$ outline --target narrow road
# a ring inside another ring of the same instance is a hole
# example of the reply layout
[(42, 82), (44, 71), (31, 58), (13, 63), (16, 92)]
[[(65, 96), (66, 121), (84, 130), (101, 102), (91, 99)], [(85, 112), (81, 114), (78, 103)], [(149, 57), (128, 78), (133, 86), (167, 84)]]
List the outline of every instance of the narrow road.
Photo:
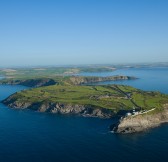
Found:
[(135, 103), (131, 97), (132, 96), (122, 90), (116, 85), (114, 85), (114, 86), (118, 92), (122, 93), (123, 94), (129, 99), (130, 99), (131, 102), (136, 108), (137, 109), (141, 110), (141, 107)]

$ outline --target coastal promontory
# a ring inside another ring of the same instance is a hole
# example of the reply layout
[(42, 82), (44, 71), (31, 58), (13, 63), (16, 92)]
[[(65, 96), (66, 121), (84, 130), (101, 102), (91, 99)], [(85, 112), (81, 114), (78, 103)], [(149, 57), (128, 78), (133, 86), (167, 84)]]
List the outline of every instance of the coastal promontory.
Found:
[(119, 85), (108, 85), (96, 86), (72, 85), (61, 85), (57, 84), (59, 85), (45, 86), (37, 88), (33, 88), (16, 93), (10, 96), (6, 99), (1, 101), (6, 105), (14, 109), (30, 109), (35, 111), (51, 113), (66, 114), (73, 114), (92, 117), (110, 118), (117, 117), (121, 119), (110, 127), (111, 130), (116, 133), (131, 133), (143, 131), (157, 126), (163, 123), (168, 121), (168, 95), (162, 94), (158, 92), (144, 91), (129, 86)]

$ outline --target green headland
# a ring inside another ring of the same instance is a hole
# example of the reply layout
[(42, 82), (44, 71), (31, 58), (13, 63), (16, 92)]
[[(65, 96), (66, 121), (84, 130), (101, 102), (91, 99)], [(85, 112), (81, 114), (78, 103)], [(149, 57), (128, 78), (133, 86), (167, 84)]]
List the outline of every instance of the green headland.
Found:
[[(34, 69), (29, 71), (24, 69), (16, 70), (9, 69), (5, 71), (1, 70), (1, 74), (5, 76), (5, 79), (0, 80), (0, 84), (7, 84), (22, 85), (30, 87), (29, 89), (18, 92), (10, 96), (2, 102), (12, 108), (17, 109), (30, 109), (35, 111), (52, 113), (67, 114), (73, 114), (85, 116), (106, 118), (121, 117), (121, 119), (114, 125), (110, 127), (114, 132), (121, 133), (130, 133), (142, 131), (157, 126), (162, 123), (168, 122), (168, 96), (159, 92), (145, 91), (128, 86), (122, 85), (90, 85), (99, 82), (121, 80), (128, 80), (137, 79), (136, 77), (128, 76), (113, 76), (103, 77), (70, 75), (70, 73), (75, 73), (81, 71), (87, 71), (104, 70), (104, 68), (91, 69), (91, 68), (70, 69), (58, 68), (55, 72), (59, 74), (53, 74), (54, 70), (50, 68), (48, 69)], [(114, 69), (108, 68), (109, 71)], [(36, 73), (37, 70), (40, 73)]]
[[(155, 107), (157, 111), (161, 111), (163, 109), (163, 105), (168, 102), (168, 96), (157, 92), (148, 92), (137, 89), (129, 86), (119, 85), (115, 85), (93, 86), (71, 85), (53, 85), (51, 86), (46, 86), (22, 91), (14, 94), (7, 99), (3, 101), (6, 104), (11, 107), (18, 108), (25, 108), (34, 109), (38, 111), (43, 111), (50, 112), (54, 109), (56, 104), (60, 104), (60, 108), (64, 109), (67, 105), (71, 105), (71, 107), (78, 105), (78, 106), (87, 107), (89, 106), (92, 109), (104, 109), (108, 110), (112, 112), (112, 114), (116, 114), (121, 111), (127, 110), (127, 111), (135, 109), (140, 111), (141, 110), (149, 110)], [(44, 105), (52, 105), (45, 108), (44, 109)], [(84, 114), (83, 110), (78, 114)], [(74, 111), (68, 113), (76, 113), (74, 109)], [(43, 108), (40, 107), (43, 106)]]

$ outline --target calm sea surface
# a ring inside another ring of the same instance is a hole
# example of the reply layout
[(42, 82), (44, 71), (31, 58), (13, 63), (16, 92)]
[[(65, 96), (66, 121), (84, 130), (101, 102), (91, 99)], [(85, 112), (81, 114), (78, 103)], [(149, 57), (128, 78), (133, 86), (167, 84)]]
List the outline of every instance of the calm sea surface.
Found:
[(156, 68), (156, 67), (154, 68), (138, 68), (124, 69), (118, 70), (111, 72), (93, 73), (82, 73), (79, 75), (88, 76), (106, 76), (119, 75), (134, 76), (138, 78), (137, 80), (130, 80), (116, 81), (112, 81), (100, 83), (97, 83), (97, 85), (106, 84), (123, 84), (132, 86), (145, 90), (151, 90), (160, 91), (163, 93), (167, 93), (168, 95), (168, 68), (164, 67), (160, 67)]
[[(0, 103), (0, 162), (35, 162), (70, 161), (84, 162), (85, 161), (92, 162), (96, 161), (100, 162), (109, 161), (130, 161), (134, 162), (141, 161), (168, 161), (168, 123), (161, 126), (144, 133), (129, 135), (119, 135), (110, 133), (108, 127), (114, 121), (109, 119), (87, 118), (75, 116), (68, 116), (39, 113), (31, 111), (13, 110)], [(112, 83), (119, 84), (127, 84), (146, 90), (158, 90), (168, 94), (168, 68), (150, 68), (146, 69), (140, 68), (142, 69), (128, 69), (115, 71), (111, 73), (82, 73), (82, 75), (108, 76), (111, 75), (129, 75), (138, 77), (138, 80), (128, 81), (118, 81)], [(26, 88), (22, 86), (0, 85), (0, 100), (4, 99), (12, 93)], [(107, 82), (103, 84), (108, 84), (112, 82)]]

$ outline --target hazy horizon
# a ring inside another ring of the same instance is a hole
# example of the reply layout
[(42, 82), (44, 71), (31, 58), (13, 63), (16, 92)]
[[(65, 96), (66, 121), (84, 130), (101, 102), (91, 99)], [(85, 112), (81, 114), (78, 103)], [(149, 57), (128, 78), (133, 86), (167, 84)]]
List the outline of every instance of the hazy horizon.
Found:
[(142, 62), (140, 63), (119, 63), (103, 64), (93, 64), (95, 63), (91, 64), (55, 64), (51, 65), (53, 64), (39, 65), (38, 64), (32, 65), (5, 65), (7, 66), (3, 65), (0, 65), (0, 69), (10, 69), (15, 68), (13, 69), (22, 68), (56, 68), (63, 67), (68, 68), (73, 67), (73, 68), (77, 67), (75, 68), (82, 67), (103, 67), (107, 66), (112, 67), (128, 67), (126, 66), (135, 67), (137, 66), (142, 67), (144, 66), (145, 68), (146, 66), (149, 67), (151, 66), (156, 67), (166, 67), (168, 66), (168, 62)]
[(7, 0), (0, 3), (0, 16), (1, 20), (0, 25), (0, 45), (0, 51), (1, 55), (0, 62), (0, 67), (23, 66), (55, 66), (70, 65), (103, 64), (119, 64), (168, 62), (168, 50), (167, 46), (168, 38), (168, 24), (167, 20), (168, 14), (168, 1), (164, 0), (144, 0), (138, 1), (130, 0), (126, 1), (122, 0), (114, 1), (116, 0), (89, 0), (81, 1), (73, 0), (69, 1), (67, 0), (57, 1), (51, 0), (47, 1), (41, 0), (33, 0), (25, 1), (17, 0), (15, 1)]

